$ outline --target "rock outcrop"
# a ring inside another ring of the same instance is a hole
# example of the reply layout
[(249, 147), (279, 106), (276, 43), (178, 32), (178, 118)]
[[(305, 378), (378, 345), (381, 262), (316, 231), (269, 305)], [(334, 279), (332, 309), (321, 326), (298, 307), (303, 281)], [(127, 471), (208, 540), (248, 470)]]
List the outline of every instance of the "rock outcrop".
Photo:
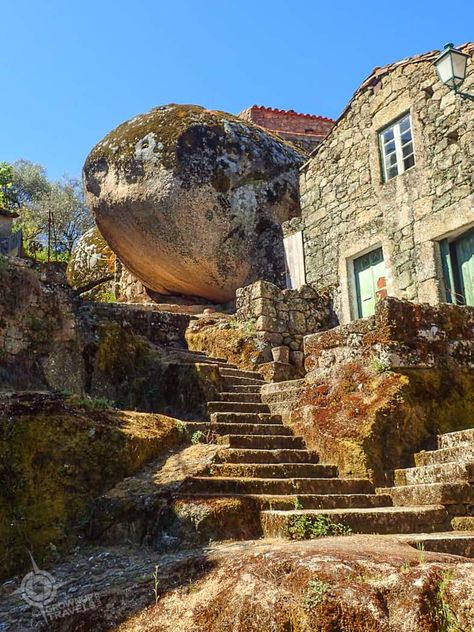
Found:
[(306, 157), (303, 152), (255, 126), (226, 113), (208, 110), (197, 106), (172, 104), (156, 108), (119, 126), (98, 143), (87, 158), (84, 168), (84, 180), (87, 201), (106, 240), (131, 272), (147, 287), (159, 293), (193, 295), (220, 302), (232, 300), (236, 289), (259, 278), (279, 282), (283, 272), (283, 253), (280, 223), (299, 214), (298, 187), (298, 168)]
[[(0, 615), (8, 630), (47, 630), (51, 632), (89, 631), (132, 632), (290, 632), (343, 632), (436, 632), (472, 629), (474, 593), (473, 586), (474, 563), (467, 559), (415, 549), (395, 537), (355, 536), (289, 544), (283, 541), (234, 543), (208, 547), (203, 550), (185, 551), (169, 556), (146, 549), (118, 547), (90, 549), (51, 570), (60, 587), (57, 600), (50, 608), (56, 616), (46, 626), (39, 610), (33, 612), (22, 603), (15, 584), (8, 586), (4, 597), (0, 596)], [(70, 608), (71, 601), (82, 605), (82, 610)]]
[(78, 289), (83, 288), (89, 284), (103, 280), (103, 282), (86, 293), (83, 297), (92, 299), (105, 300), (113, 296), (114, 284), (113, 276), (115, 269), (115, 255), (106, 242), (97, 227), (92, 227), (78, 241), (74, 249), (67, 268), (67, 278), (73, 288)]

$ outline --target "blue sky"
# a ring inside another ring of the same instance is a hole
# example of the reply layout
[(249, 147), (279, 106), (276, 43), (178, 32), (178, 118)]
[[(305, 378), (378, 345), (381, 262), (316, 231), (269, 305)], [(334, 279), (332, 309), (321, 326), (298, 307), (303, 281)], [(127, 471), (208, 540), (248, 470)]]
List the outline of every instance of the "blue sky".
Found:
[(0, 116), (0, 160), (28, 159), (45, 165), (51, 178), (58, 178), (65, 172), (79, 177), (84, 159), (94, 144), (119, 123), (156, 105), (172, 102), (194, 103), (235, 113), (253, 104), (337, 117), (357, 86), (373, 68), (404, 57), (442, 47), (448, 40), (457, 44), (474, 39), (474, 1), (460, 0), (450, 5), (438, 0), (399, 0), (395, 2), (310, 0), (287, 2), (279, 0), (182, 0), (178, 1), (150, 0), (0, 0), (2, 27), (0, 46), (2, 53)]

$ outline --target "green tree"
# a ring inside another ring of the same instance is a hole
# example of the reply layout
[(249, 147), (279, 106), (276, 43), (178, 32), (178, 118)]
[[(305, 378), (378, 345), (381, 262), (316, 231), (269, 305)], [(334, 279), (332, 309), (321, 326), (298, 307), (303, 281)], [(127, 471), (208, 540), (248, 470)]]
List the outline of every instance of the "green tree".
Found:
[(48, 242), (48, 235), (51, 234), (51, 248), (55, 253), (70, 255), (75, 244), (79, 237), (93, 225), (93, 220), (84, 202), (81, 184), (77, 179), (65, 176), (59, 181), (52, 181), (48, 180), (44, 167), (26, 160), (18, 160), (11, 166), (13, 175), (12, 180), (20, 216), (16, 223), (22, 228), (27, 249), (32, 242), (39, 242), (45, 246)]
[(0, 209), (4, 209), (11, 210), (17, 206), (18, 202), (15, 189), (13, 183), (14, 178), (13, 169), (11, 165), (5, 162), (0, 162)]

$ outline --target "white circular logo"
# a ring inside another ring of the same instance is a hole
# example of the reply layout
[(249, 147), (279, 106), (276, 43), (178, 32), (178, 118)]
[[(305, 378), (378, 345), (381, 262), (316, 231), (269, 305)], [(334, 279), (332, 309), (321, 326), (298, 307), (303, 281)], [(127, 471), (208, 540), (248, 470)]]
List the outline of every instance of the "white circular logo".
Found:
[(56, 583), (52, 575), (45, 571), (37, 569), (29, 573), (23, 578), (20, 589), (22, 597), (27, 603), (42, 610), (55, 599), (57, 591)]

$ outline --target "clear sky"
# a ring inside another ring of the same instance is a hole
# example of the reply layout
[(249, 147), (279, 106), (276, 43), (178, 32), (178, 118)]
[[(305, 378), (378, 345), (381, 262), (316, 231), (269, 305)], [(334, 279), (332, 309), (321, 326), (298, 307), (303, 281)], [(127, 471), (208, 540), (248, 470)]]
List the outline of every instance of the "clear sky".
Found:
[(156, 105), (172, 102), (194, 103), (235, 113), (253, 104), (337, 117), (357, 87), (373, 68), (412, 55), (443, 47), (448, 40), (458, 44), (474, 39), (474, 0), (457, 0), (451, 3), (439, 0), (352, 1), (316, 0), (239, 0), (0, 0), (1, 36), (0, 160), (13, 161), (22, 157), (45, 165), (51, 178), (58, 178), (65, 172), (79, 177), (84, 159), (94, 144), (119, 123)]

